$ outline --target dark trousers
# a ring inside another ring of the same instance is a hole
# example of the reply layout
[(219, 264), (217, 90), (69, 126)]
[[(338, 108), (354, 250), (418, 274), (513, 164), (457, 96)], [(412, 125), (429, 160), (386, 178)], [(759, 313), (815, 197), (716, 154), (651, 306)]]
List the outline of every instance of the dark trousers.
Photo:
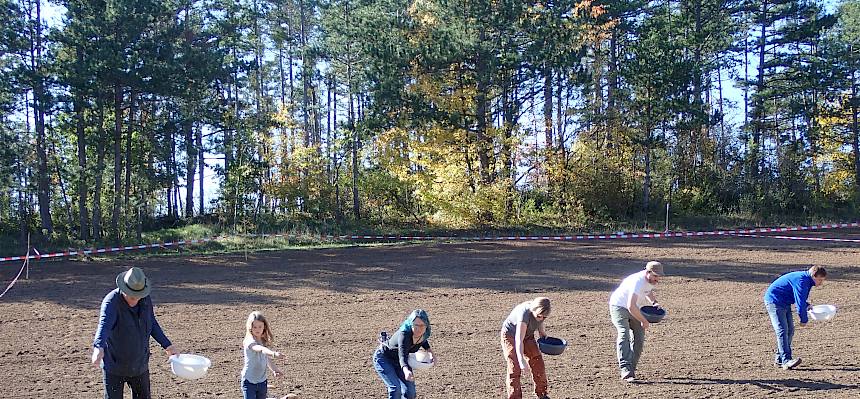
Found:
[(255, 384), (250, 382), (246, 380), (243, 380), (242, 383), (243, 399), (267, 399), (267, 381)]
[(150, 379), (149, 370), (140, 375), (132, 377), (120, 376), (111, 374), (104, 372), (103, 374), (105, 389), (104, 399), (123, 399), (124, 389), (124, 385), (128, 384), (131, 389), (133, 399), (151, 399)]

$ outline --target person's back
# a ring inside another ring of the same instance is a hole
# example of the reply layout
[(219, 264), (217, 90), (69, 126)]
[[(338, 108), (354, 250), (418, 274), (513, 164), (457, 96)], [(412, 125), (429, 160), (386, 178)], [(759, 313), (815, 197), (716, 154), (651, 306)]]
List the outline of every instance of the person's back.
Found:
[(809, 271), (796, 271), (784, 274), (772, 282), (764, 294), (764, 302), (782, 306), (789, 306), (793, 304), (800, 306), (805, 306), (805, 302), (811, 288), (815, 283)]
[(533, 336), (535, 331), (539, 328), (540, 322), (532, 314), (530, 307), (532, 302), (530, 301), (526, 301), (514, 307), (510, 314), (503, 322), (501, 332), (503, 335), (507, 335), (513, 337), (515, 334), (517, 326), (520, 322), (525, 323), (527, 326), (525, 337)]
[(819, 286), (823, 284), (827, 274), (826, 270), (819, 266), (812, 266), (809, 270), (790, 272), (779, 277), (770, 284), (762, 297), (772, 326), (774, 330), (776, 341), (776, 348), (774, 360), (774, 364), (786, 370), (793, 369), (801, 363), (801, 359), (792, 355), (792, 342), (795, 329), (791, 305), (795, 304), (800, 321), (800, 325), (804, 326), (808, 321), (807, 309), (809, 305), (807, 301), (812, 286)]
[(628, 306), (628, 299), (633, 293), (638, 295), (641, 302), (645, 295), (650, 294), (655, 287), (647, 281), (646, 275), (647, 271), (643, 270), (630, 275), (624, 278), (621, 283), (613, 292), (610, 297), (609, 304), (612, 305), (627, 308)]

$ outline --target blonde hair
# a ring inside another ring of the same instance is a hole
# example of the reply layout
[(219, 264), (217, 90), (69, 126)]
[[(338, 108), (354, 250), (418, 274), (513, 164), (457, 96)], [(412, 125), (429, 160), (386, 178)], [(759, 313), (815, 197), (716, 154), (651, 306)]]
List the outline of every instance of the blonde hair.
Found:
[(543, 297), (535, 297), (531, 302), (529, 308), (536, 316), (541, 316), (539, 315), (548, 316), (551, 310), (551, 306), (549, 298)]
[(252, 311), (249, 315), (246, 322), (246, 338), (254, 339), (253, 335), (251, 331), (254, 323), (256, 321), (262, 322), (264, 326), (263, 331), (261, 335), (261, 340), (263, 345), (269, 345), (274, 339), (274, 337), (268, 322), (265, 316), (261, 312), (257, 311)]

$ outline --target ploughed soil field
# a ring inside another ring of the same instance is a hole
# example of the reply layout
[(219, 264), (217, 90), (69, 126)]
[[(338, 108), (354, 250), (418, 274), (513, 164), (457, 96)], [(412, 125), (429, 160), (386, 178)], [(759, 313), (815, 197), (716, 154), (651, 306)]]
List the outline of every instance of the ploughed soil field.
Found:
[[(169, 338), (185, 352), (205, 355), (213, 361), (208, 376), (196, 381), (180, 380), (172, 374), (165, 354), (153, 340), (150, 367), (154, 398), (241, 398), (239, 383), (244, 323), (249, 311), (260, 310), (269, 318), (276, 340), (272, 348), (285, 354), (276, 361), (287, 374), (281, 378), (269, 377), (269, 396), (278, 398), (291, 393), (303, 398), (384, 398), (384, 386), (370, 365), (379, 331), (393, 331), (411, 310), (421, 307), (429, 312), (432, 328), (430, 341), (439, 362), (432, 369), (415, 371), (418, 398), (503, 398), (505, 369), (498, 336), (501, 323), (514, 305), (537, 296), (551, 297), (553, 310), (545, 325), (548, 334), (569, 340), (569, 348), (560, 356), (545, 356), (551, 398), (709, 398), (747, 397), (860, 398), (860, 244), (847, 242), (791, 241), (785, 239), (720, 237), (568, 242), (476, 242), (405, 244), (212, 256), (189, 255), (135, 260), (33, 262), (27, 280), (21, 279), (0, 301), (0, 398), (99, 398), (103, 394), (101, 371), (88, 364), (102, 297), (115, 287), (115, 276), (130, 266), (140, 266), (152, 282), (157, 317)], [(624, 276), (640, 270), (648, 260), (662, 260), (668, 273), (657, 286), (656, 296), (669, 313), (666, 320), (649, 328), (635, 385), (621, 381), (615, 358), (615, 331), (608, 318), (608, 297)], [(796, 329), (793, 349), (804, 360), (797, 370), (785, 371), (773, 366), (774, 335), (761, 298), (769, 283), (784, 272), (808, 268), (812, 264), (824, 265), (830, 274), (825, 286), (812, 289), (811, 304), (836, 304), (840, 310), (834, 319)], [(835, 230), (802, 234), (817, 237), (860, 238), (859, 230)], [(20, 264), (0, 264), (1, 290), (18, 272)], [(528, 375), (524, 377), (525, 392), (532, 390)]]

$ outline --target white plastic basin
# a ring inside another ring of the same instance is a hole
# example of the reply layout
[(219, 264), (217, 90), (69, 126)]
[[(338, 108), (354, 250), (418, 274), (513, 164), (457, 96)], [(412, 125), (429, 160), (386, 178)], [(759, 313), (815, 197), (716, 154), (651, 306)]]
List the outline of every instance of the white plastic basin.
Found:
[(203, 356), (189, 354), (171, 355), (170, 357), (171, 369), (174, 374), (181, 378), (191, 380), (198, 379), (206, 375), (209, 367), (211, 366), (211, 361), (207, 358)]
[(824, 321), (832, 319), (835, 315), (837, 311), (836, 306), (832, 305), (816, 305), (809, 309), (808, 310), (808, 315), (810, 319), (817, 321)]
[(414, 353), (410, 353), (408, 361), (409, 366), (413, 369), (426, 369), (431, 367), (435, 364), (431, 353), (423, 350), (418, 350), (420, 351)]

